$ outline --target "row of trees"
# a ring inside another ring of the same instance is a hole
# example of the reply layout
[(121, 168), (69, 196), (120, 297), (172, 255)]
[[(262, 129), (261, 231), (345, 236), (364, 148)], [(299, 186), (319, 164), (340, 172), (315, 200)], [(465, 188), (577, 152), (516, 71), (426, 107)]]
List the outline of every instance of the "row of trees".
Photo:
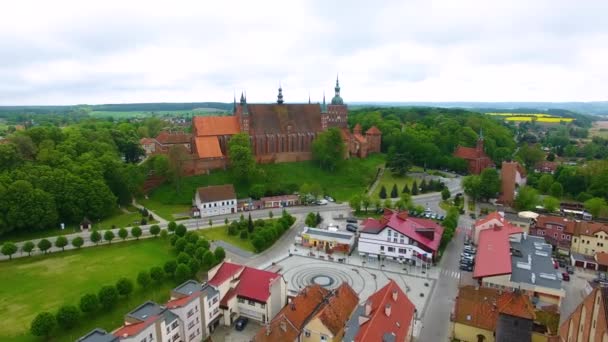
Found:
[(444, 231), (441, 239), (440, 246), (440, 250), (444, 251), (449, 242), (453, 239), (458, 223), (459, 213), (459, 209), (456, 207), (450, 207), (448, 210), (444, 220), (443, 219), (442, 226), (444, 227)]

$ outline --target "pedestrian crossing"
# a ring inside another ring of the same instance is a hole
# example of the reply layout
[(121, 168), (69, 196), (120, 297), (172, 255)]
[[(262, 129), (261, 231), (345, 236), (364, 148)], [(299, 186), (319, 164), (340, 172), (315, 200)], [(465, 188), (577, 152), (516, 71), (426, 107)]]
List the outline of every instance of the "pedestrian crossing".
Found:
[(440, 273), (440, 276), (443, 277), (450, 277), (456, 279), (460, 279), (461, 275), (460, 270), (444, 269), (442, 269)]

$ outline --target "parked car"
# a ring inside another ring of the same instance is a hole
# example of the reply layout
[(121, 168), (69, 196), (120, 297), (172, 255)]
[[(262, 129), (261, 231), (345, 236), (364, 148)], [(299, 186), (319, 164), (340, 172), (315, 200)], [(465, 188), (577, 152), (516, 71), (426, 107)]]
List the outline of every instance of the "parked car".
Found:
[(318, 205), (327, 205), (328, 203), (328, 201), (324, 199), (320, 199), (322, 200), (319, 200), (315, 203)]
[(474, 213), (470, 213), (469, 217), (470, 215), (470, 218), (475, 219), (476, 219), (476, 215)]
[(354, 223), (356, 224), (358, 222), (356, 218), (354, 218), (350, 217), (346, 219), (346, 222), (349, 223)]
[(473, 247), (469, 245), (463, 248), (463, 251), (469, 254), (474, 254), (472, 255), (476, 254), (476, 249)]
[(461, 260), (472, 260), (470, 261), (474, 260), (474, 256), (472, 255), (467, 254), (463, 253), (462, 255), (461, 253)]
[(235, 328), (235, 329), (239, 331), (243, 331), (246, 326), (249, 320), (247, 317), (240, 316), (236, 321)]
[(562, 260), (558, 260), (558, 263), (559, 267), (565, 268), (567, 266), (566, 262)]
[(461, 263), (460, 267), (460, 271), (461, 270), (469, 272), (472, 272), (473, 270), (473, 266), (471, 265), (462, 265)]
[(346, 226), (346, 230), (352, 232), (356, 233), (358, 230), (357, 226), (351, 224), (347, 224)]
[(570, 274), (574, 274), (574, 268), (571, 266), (567, 266), (566, 269), (567, 273)]
[(560, 275), (562, 275), (562, 280), (565, 281), (569, 281), (570, 279), (570, 275), (566, 272), (564, 272)]
[(446, 216), (443, 215), (439, 216), (438, 220), (439, 219), (441, 221), (442, 221), (446, 218), (444, 217)]
[(335, 202), (335, 200), (330, 196), (324, 196), (325, 200), (329, 201), (330, 202)]

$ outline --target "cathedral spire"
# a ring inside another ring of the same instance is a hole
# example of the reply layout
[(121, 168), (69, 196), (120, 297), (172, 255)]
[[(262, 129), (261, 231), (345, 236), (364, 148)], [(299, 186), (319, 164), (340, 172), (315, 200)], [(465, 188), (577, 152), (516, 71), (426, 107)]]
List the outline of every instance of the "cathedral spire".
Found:
[(234, 89), (233, 92), (233, 113), (236, 113), (236, 93)]
[(342, 105), (344, 104), (343, 100), (340, 95), (340, 88), (338, 75), (337, 74), (336, 80), (335, 91), (335, 95), (332, 99), (331, 104), (334, 105)]
[(279, 104), (283, 104), (284, 102), (283, 97), (281, 84), (279, 84), (277, 100), (278, 105)]
[(325, 92), (323, 92), (323, 98), (322, 109), (321, 107), (322, 112), (326, 112), (326, 107)]
[(308, 104), (311, 104), (310, 91), (309, 93)]

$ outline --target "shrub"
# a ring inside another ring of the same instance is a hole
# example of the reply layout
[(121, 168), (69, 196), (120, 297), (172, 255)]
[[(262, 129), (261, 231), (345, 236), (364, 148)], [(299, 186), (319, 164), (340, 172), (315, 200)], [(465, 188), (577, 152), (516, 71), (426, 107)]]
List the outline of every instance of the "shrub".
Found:
[(115, 235), (112, 230), (106, 230), (104, 234), (104, 240), (106, 240), (110, 245), (111, 243), (111, 242), (115, 237)]
[(82, 312), (87, 313), (91, 313), (95, 311), (99, 308), (99, 301), (97, 296), (93, 294), (86, 294), (81, 297), (79, 304), (79, 307)]
[(134, 288), (134, 284), (133, 283), (130, 279), (126, 278), (123, 277), (118, 280), (116, 284), (116, 288), (119, 294), (123, 296), (127, 296), (132, 292)]
[(99, 302), (104, 309), (107, 310), (112, 309), (119, 299), (119, 295), (118, 291), (115, 286), (106, 285), (99, 290), (98, 295)]
[(51, 248), (51, 242), (47, 239), (43, 239), (38, 242), (37, 246), (45, 255), (47, 251), (47, 250)]
[(170, 221), (168, 224), (168, 228), (167, 226), (168, 231), (172, 233), (175, 232), (176, 228), (177, 228), (177, 224), (173, 221)]
[(18, 251), (18, 246), (11, 242), (7, 242), (2, 245), (1, 252), (4, 256), (5, 255), (9, 256), (9, 259), (12, 259), (12, 255)]
[(382, 185), (379, 193), (379, 198), (384, 199), (388, 198), (387, 197), (387, 191), (384, 185)]
[(142, 234), (142, 229), (138, 226), (136, 226), (131, 228), (131, 235), (135, 237), (138, 241), (139, 238)]
[(80, 313), (77, 307), (70, 305), (65, 305), (60, 307), (55, 317), (57, 322), (58, 326), (65, 329), (69, 329), (75, 326), (78, 322)]
[(245, 231), (241, 231), (240, 236), (241, 239), (246, 240), (248, 237), (248, 232), (244, 230)]
[(120, 228), (118, 232), (118, 236), (123, 240), (125, 240), (128, 236), (128, 231), (124, 228)]
[(31, 256), (31, 254), (34, 248), (35, 248), (35, 244), (31, 241), (26, 241), (22, 246), (22, 252), (28, 253), (28, 256)]
[(137, 281), (139, 285), (143, 288), (147, 288), (150, 285), (151, 281), (150, 275), (147, 271), (143, 270), (145, 271), (140, 271), (137, 277)]
[(398, 185), (394, 184), (391, 190), (391, 195), (390, 193), (391, 198), (397, 198), (399, 197), (399, 193), (397, 187), (397, 186)]
[(161, 229), (160, 228), (158, 225), (152, 225), (150, 228), (150, 232), (153, 236), (157, 237), (160, 232)]
[(60, 236), (56, 238), (55, 242), (55, 246), (62, 249), (63, 252), (68, 244), (68, 241), (66, 237), (64, 236)]
[(101, 235), (98, 231), (94, 230), (90, 235), (90, 239), (93, 243), (98, 244), (101, 240)]
[(82, 247), (84, 243), (84, 239), (82, 237), (78, 236), (73, 239), (72, 240), (71, 244), (78, 249)]
[(48, 338), (51, 334), (57, 323), (54, 315), (48, 312), (44, 312), (37, 315), (31, 324), (30, 331), (34, 336), (43, 336)]

